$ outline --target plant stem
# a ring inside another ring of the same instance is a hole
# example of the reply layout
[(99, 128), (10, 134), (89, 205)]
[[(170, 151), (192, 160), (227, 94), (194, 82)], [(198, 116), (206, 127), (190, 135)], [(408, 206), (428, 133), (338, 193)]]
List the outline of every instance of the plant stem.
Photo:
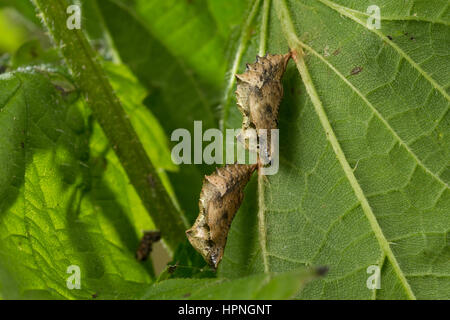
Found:
[(94, 118), (98, 121), (126, 172), (130, 181), (133, 185), (156, 226), (160, 231), (165, 241), (172, 250), (185, 239), (184, 233), (186, 226), (184, 221), (163, 186), (156, 171), (146, 153), (126, 114), (98, 62), (94, 52), (81, 29), (75, 29), (71, 30), (67, 27), (66, 22), (70, 15), (66, 13), (68, 6), (67, 0), (33, 0), (35, 6), (39, 9), (41, 16), (55, 43), (59, 48), (76, 82), (83, 94), (86, 102), (92, 110)]

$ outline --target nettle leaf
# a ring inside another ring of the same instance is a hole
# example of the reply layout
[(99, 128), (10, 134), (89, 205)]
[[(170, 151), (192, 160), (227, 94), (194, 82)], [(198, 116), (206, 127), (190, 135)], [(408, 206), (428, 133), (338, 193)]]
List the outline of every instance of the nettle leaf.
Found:
[(190, 300), (207, 299), (238, 300), (261, 299), (290, 299), (305, 286), (305, 284), (321, 275), (323, 270), (306, 270), (302, 269), (276, 274), (257, 274), (233, 280), (223, 279), (171, 279), (152, 285), (146, 293), (142, 296), (142, 299), (156, 299), (160, 300), (171, 299), (186, 299)]
[[(258, 199), (247, 199), (247, 206), (240, 210), (232, 226), (220, 272), (222, 276), (237, 277), (263, 271), (269, 272), (290, 270), (305, 265), (327, 265), (330, 271), (327, 276), (308, 285), (297, 297), (307, 299), (353, 298), (362, 299), (444, 299), (450, 296), (450, 253), (448, 241), (450, 222), (450, 149), (449, 82), (449, 10), (446, 1), (409, 1), (405, 2), (304, 0), (298, 1), (273, 0), (267, 10), (267, 1), (255, 1), (255, 14), (242, 24), (258, 31), (248, 40), (241, 43), (248, 49), (236, 52), (236, 59), (240, 61), (238, 72), (244, 71), (244, 62), (253, 62), (256, 54), (296, 52), (296, 62), (290, 62), (283, 80), (285, 96), (280, 107), (280, 169), (277, 175), (260, 178)], [(381, 10), (381, 29), (368, 29), (366, 9), (370, 5), (378, 5)], [(231, 95), (224, 121), (228, 126), (239, 128), (241, 119)], [(367, 289), (368, 267), (373, 265), (381, 268), (381, 286), (379, 290)], [(255, 201), (260, 204), (255, 210)]]
[[(34, 69), (28, 72), (19, 72), (3, 74), (0, 79), (0, 127), (2, 132), (0, 147), (0, 235), (0, 291), (3, 298), (106, 298), (135, 297), (143, 287), (151, 282), (151, 277), (144, 267), (135, 260), (133, 251), (138, 241), (134, 220), (129, 220), (130, 204), (124, 205), (128, 181), (123, 173), (123, 169), (117, 169), (118, 161), (110, 163), (89, 155), (89, 133), (79, 104), (67, 102), (42, 70)], [(79, 266), (81, 271), (81, 290), (69, 290), (66, 284), (67, 278), (71, 275), (66, 272), (71, 265)], [(138, 197), (134, 196), (127, 200), (139, 207)]]
[[(226, 70), (226, 63), (227, 47), (234, 44), (228, 43), (232, 35), (233, 29), (240, 24), (248, 6), (248, 1), (244, 0), (214, 1), (203, 0), (193, 1), (186, 1), (168, 0), (163, 2), (156, 0), (137, 0), (134, 6), (136, 13), (140, 17), (152, 36), (166, 48), (176, 60), (180, 60), (182, 66), (195, 80), (204, 95), (209, 98), (221, 98), (220, 91), (224, 86), (224, 78)], [(216, 103), (220, 103), (219, 99)]]

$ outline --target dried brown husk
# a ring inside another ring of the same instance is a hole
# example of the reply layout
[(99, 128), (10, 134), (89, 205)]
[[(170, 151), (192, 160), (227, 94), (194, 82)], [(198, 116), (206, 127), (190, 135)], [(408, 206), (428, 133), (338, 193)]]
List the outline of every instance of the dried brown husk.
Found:
[(144, 234), (141, 240), (138, 248), (136, 252), (136, 259), (139, 261), (143, 261), (147, 260), (152, 250), (153, 244), (161, 239), (161, 235), (160, 231), (152, 230), (148, 231), (144, 231)]
[[(247, 68), (245, 73), (236, 75), (237, 81), (237, 87), (236, 94), (238, 107), (243, 115), (242, 134), (239, 140), (244, 141), (250, 134), (246, 132), (250, 129), (255, 129), (258, 137), (261, 137), (260, 130), (267, 129), (267, 139), (264, 143), (267, 147), (267, 155), (270, 159), (270, 129), (278, 129), (278, 118), (279, 108), (283, 95), (283, 88), (281, 80), (286, 68), (288, 62), (291, 57), (291, 53), (286, 54), (272, 55), (268, 54), (263, 57), (257, 56), (256, 62), (252, 64), (247, 64)], [(259, 145), (262, 145), (261, 141), (257, 141)]]
[(199, 205), (200, 213), (192, 228), (186, 231), (187, 237), (192, 245), (204, 258), (212, 268), (217, 268), (223, 256), (228, 234), (232, 221), (242, 202), (244, 197), (244, 189), (257, 165), (248, 165), (234, 164), (216, 169), (215, 173), (205, 177), (200, 196)]

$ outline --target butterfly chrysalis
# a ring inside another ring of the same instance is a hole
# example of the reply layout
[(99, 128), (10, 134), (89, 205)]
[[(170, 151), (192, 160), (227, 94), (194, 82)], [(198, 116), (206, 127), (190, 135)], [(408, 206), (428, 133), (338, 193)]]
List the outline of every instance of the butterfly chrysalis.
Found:
[(222, 258), (230, 226), (235, 214), (241, 205), (244, 195), (244, 189), (257, 165), (248, 165), (234, 164), (216, 169), (216, 172), (211, 175), (205, 177), (199, 200), (199, 205), (200, 213), (191, 229), (185, 231), (190, 242), (193, 246), (213, 268), (217, 267)]
[[(248, 129), (255, 129), (260, 139), (264, 136), (259, 133), (259, 129), (266, 129), (268, 134), (266, 142), (258, 141), (259, 146), (265, 145), (270, 146), (267, 141), (271, 141), (270, 130), (278, 128), (278, 116), (279, 106), (283, 96), (283, 88), (281, 80), (286, 68), (288, 62), (291, 57), (291, 52), (283, 55), (272, 55), (268, 54), (263, 57), (257, 56), (256, 62), (252, 64), (247, 64), (246, 73), (236, 75), (237, 81), (237, 86), (236, 95), (238, 108), (243, 115), (242, 134), (238, 139), (244, 141), (250, 134)], [(260, 148), (259, 153), (264, 152), (268, 154), (260, 154), (260, 157), (265, 157), (270, 158), (270, 147), (265, 150)]]

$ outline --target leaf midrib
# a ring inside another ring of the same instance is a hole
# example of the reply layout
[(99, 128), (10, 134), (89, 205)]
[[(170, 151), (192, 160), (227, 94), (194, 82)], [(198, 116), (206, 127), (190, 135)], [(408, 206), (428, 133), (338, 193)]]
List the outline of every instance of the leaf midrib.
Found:
[[(265, 211), (266, 210), (265, 203), (265, 178), (258, 169), (258, 178), (257, 182), (258, 186), (258, 225), (259, 243), (262, 254), (264, 271), (265, 273), (269, 273), (270, 269), (269, 270), (268, 256), (270, 255), (267, 250), (267, 239), (266, 235), (267, 233)], [(261, 25), (259, 50), (258, 54), (261, 56), (265, 55), (266, 47), (266, 42), (268, 30), (269, 11), (271, 6), (271, 0), (264, 0), (263, 9), (263, 16)]]

